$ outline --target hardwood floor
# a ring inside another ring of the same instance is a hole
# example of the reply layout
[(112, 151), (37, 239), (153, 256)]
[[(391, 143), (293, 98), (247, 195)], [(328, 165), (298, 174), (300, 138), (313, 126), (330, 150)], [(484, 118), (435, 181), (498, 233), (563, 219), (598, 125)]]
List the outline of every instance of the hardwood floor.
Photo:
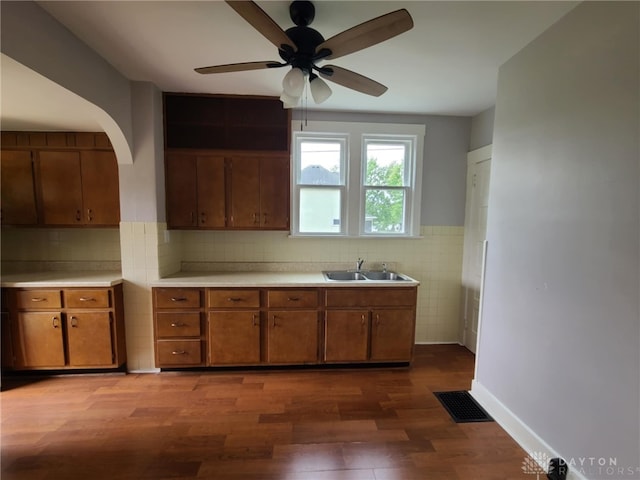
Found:
[(495, 422), (455, 424), (431, 392), (470, 389), (474, 357), (463, 347), (452, 345), (417, 346), (414, 365), (409, 369), (231, 371), (58, 377), (42, 379), (3, 378), (1, 438), (2, 444), (1, 475), (4, 480), (99, 479), (189, 479), (200, 478), (222, 480), (346, 480), (533, 479), (521, 469), (526, 454)]

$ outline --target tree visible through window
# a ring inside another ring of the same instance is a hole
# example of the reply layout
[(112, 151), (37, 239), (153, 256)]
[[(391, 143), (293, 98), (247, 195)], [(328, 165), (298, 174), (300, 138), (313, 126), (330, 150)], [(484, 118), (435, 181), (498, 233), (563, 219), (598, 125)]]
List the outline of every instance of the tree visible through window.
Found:
[(405, 203), (407, 182), (406, 180), (407, 146), (404, 142), (392, 143), (383, 143), (375, 141), (366, 141), (365, 202), (365, 233), (393, 234), (404, 233), (406, 212)]

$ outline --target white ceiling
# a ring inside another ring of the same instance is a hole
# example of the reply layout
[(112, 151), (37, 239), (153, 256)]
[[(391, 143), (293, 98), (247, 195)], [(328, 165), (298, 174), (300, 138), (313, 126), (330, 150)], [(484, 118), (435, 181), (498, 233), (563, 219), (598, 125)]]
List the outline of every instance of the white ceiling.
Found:
[[(389, 90), (380, 97), (370, 97), (332, 83), (333, 96), (319, 107), (309, 98), (308, 109), (453, 115), (472, 116), (490, 107), (495, 103), (498, 67), (575, 6), (577, 2), (503, 1), (315, 1), (316, 15), (312, 26), (326, 38), (375, 17), (400, 8), (407, 8), (416, 24), (412, 30), (385, 42), (330, 62), (369, 77), (388, 86)], [(196, 67), (229, 63), (269, 60), (279, 60), (276, 48), (249, 25), (225, 3), (220, 1), (40, 1), (40, 5), (130, 80), (154, 82), (162, 91), (268, 95), (279, 96), (285, 68), (209, 75), (199, 75), (192, 70)], [(2, 120), (4, 129), (19, 123), (22, 129), (28, 129), (28, 122), (19, 118), (41, 117), (54, 128), (56, 121), (55, 85), (49, 85), (45, 101), (20, 102), (20, 98), (29, 90), (29, 73), (2, 56)], [(258, 1), (259, 5), (284, 29), (293, 26), (288, 14), (289, 1)], [(57, 118), (59, 129), (66, 122), (82, 124), (81, 112), (70, 114), (67, 103), (64, 110), (66, 119)], [(40, 88), (47, 79), (34, 79)], [(70, 93), (59, 88), (60, 99)]]

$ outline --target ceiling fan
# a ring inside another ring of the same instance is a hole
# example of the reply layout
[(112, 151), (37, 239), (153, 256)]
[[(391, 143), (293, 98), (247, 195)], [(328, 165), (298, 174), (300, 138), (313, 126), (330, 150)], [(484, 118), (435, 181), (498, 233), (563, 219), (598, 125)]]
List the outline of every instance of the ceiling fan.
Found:
[(335, 35), (327, 40), (317, 31), (310, 27), (315, 15), (314, 5), (309, 1), (295, 0), (290, 5), (289, 11), (291, 19), (295, 25), (285, 31), (253, 1), (225, 1), (232, 8), (252, 26), (278, 48), (279, 55), (283, 61), (260, 61), (220, 65), (196, 68), (196, 72), (203, 74), (222, 73), (284, 67), (288, 65), (292, 67), (283, 80), (283, 92), (280, 98), (287, 109), (297, 105), (304, 89), (306, 75), (309, 79), (309, 88), (315, 103), (321, 103), (331, 96), (331, 89), (320, 77), (335, 83), (368, 95), (379, 96), (386, 91), (387, 87), (367, 77), (335, 65), (317, 65), (322, 61), (335, 59), (361, 50), (382, 42), (413, 28), (413, 20), (406, 9), (397, 10), (365, 22)]

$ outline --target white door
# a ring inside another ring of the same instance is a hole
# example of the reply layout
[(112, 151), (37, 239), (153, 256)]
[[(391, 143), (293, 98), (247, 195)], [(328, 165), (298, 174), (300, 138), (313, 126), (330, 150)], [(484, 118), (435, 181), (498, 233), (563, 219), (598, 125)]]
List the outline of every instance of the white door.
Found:
[(471, 351), (475, 353), (477, 344), (481, 297), (481, 287), (484, 268), (484, 250), (488, 210), (490, 170), (491, 166), (491, 146), (470, 152), (468, 156), (467, 193), (465, 219), (463, 265), (462, 279), (463, 297), (463, 316), (461, 324), (463, 344)]

